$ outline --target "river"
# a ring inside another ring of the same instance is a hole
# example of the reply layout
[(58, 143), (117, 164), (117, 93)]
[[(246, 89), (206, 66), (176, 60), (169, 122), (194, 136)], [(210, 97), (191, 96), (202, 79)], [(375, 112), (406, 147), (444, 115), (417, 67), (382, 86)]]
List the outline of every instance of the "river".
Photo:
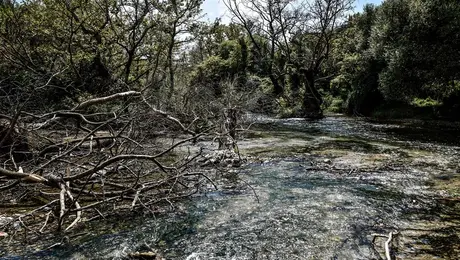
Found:
[[(226, 179), (219, 182), (220, 189), (193, 198), (179, 206), (179, 213), (169, 213), (162, 216), (137, 218), (112, 229), (105, 229), (97, 235), (86, 236), (66, 246), (31, 254), (26, 258), (55, 259), (120, 259), (130, 252), (147, 247), (157, 248), (166, 259), (385, 259), (385, 235), (395, 234), (391, 244), (391, 255), (397, 259), (460, 259), (460, 205), (454, 197), (460, 195), (460, 148), (459, 131), (456, 126), (435, 122), (428, 124), (420, 122), (377, 123), (335, 115), (316, 121), (306, 121), (302, 119), (274, 119), (265, 117), (251, 118), (257, 122), (239, 142), (240, 152), (250, 158), (246, 165), (231, 170)], [(18, 256), (4, 259), (19, 259)]]

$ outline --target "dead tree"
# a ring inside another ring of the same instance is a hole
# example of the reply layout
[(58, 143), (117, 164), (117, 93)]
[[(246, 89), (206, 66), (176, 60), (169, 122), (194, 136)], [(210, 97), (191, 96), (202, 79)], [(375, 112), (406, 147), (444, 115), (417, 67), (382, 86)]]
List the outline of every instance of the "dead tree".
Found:
[[(13, 199), (9, 206), (30, 205), (31, 211), (14, 218), (1, 229), (9, 231), (15, 223), (20, 223), (26, 232), (39, 233), (55, 230), (65, 232), (75, 227), (78, 223), (108, 216), (114, 213), (114, 208), (118, 212), (139, 210), (152, 212), (155, 204), (164, 203), (169, 204), (178, 199), (198, 192), (201, 181), (210, 179), (202, 173), (190, 172), (189, 166), (200, 154), (199, 150), (194, 154), (186, 154), (171, 164), (171, 154), (181, 146), (194, 141), (207, 132), (196, 133), (186, 127), (176, 118), (166, 112), (156, 109), (147, 102), (140, 92), (130, 91), (87, 100), (68, 110), (63, 110), (42, 114), (33, 114), (22, 110), (19, 119), (25, 122), (20, 124), (21, 132), (28, 137), (32, 159), (13, 163), (4, 160), (4, 167), (0, 167), (0, 191), (8, 190), (10, 195), (3, 199)], [(120, 99), (132, 100), (127, 105), (150, 108), (156, 118), (181, 129), (182, 137), (167, 145), (144, 139), (140, 125), (135, 125), (136, 116), (122, 107), (106, 113), (87, 113), (89, 108), (120, 101)], [(14, 198), (27, 189), (27, 196), (22, 196), (19, 200)], [(37, 204), (36, 197), (41, 197)]]

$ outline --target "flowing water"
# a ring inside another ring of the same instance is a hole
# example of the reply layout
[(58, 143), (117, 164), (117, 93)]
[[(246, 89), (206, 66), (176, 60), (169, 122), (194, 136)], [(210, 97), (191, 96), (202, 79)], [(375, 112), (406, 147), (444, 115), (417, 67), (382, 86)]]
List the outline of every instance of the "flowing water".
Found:
[(117, 228), (115, 232), (104, 231), (105, 234), (88, 236), (61, 248), (30, 254), (26, 258), (111, 259), (123, 258), (129, 252), (142, 249), (145, 244), (158, 249), (166, 259), (385, 259), (384, 244), (390, 232), (396, 233), (392, 242), (392, 255), (397, 259), (460, 259), (460, 203), (450, 197), (459, 195), (460, 155), (459, 130), (453, 126), (415, 123), (379, 124), (338, 116), (332, 116), (318, 121), (307, 121), (300, 119), (279, 120), (262, 117), (254, 119), (259, 123), (239, 143), (240, 151), (251, 158), (250, 163), (239, 169), (234, 169), (220, 189), (194, 198), (180, 206), (182, 214), (171, 214), (155, 218), (139, 218), (131, 221), (128, 228)]

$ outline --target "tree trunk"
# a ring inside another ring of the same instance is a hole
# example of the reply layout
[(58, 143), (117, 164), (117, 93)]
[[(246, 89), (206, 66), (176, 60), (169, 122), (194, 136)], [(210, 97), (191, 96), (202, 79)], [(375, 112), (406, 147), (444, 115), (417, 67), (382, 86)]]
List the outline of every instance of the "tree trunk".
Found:
[(305, 86), (305, 93), (303, 101), (303, 113), (305, 118), (323, 118), (323, 112), (321, 108), (323, 101), (321, 96), (315, 86), (315, 73), (310, 70), (304, 70)]
[(238, 115), (239, 111), (237, 109), (233, 108), (227, 108), (224, 112), (224, 121), (221, 127), (222, 129), (222, 135), (220, 139), (219, 140), (219, 150), (224, 149), (230, 149), (235, 150), (236, 147), (237, 133), (236, 127), (237, 129)]
[(273, 90), (276, 97), (280, 96), (283, 92), (283, 88), (279, 83), (275, 76), (270, 71), (269, 77), (273, 85), (274, 89)]
[(175, 74), (174, 68), (173, 55), (176, 37), (176, 22), (174, 22), (173, 33), (172, 31), (170, 42), (168, 47), (167, 62), (168, 69), (169, 75), (169, 85), (168, 96), (168, 100), (171, 100), (174, 93), (175, 85), (175, 77), (174, 72)]
[(135, 50), (132, 49), (128, 51), (128, 57), (127, 61), (125, 65), (125, 72), (124, 79), (126, 84), (129, 84), (129, 79), (131, 72), (131, 67), (134, 60), (134, 58)]

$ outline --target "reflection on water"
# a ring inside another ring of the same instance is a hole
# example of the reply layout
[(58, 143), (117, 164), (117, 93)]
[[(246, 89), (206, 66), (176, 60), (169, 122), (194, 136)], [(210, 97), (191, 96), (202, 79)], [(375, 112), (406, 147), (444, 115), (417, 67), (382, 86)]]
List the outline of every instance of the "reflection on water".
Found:
[(306, 121), (298, 119), (280, 120), (258, 117), (259, 124), (258, 128), (269, 134), (260, 138), (253, 138), (241, 142), (241, 150), (262, 156), (266, 151), (273, 158), (264, 162), (247, 164), (240, 171), (238, 177), (248, 183), (254, 190), (249, 188), (214, 192), (192, 199), (185, 207), (185, 213), (154, 218), (143, 218), (132, 222), (125, 231), (79, 240), (79, 244), (40, 253), (36, 258), (119, 258), (134, 250), (141, 250), (145, 243), (162, 251), (166, 259), (380, 259), (384, 256), (383, 245), (386, 238), (373, 237), (377, 234), (399, 233), (393, 243), (393, 254), (399, 259), (459, 259), (459, 205), (455, 200), (443, 199), (438, 191), (429, 187), (437, 177), (454, 176), (458, 170), (459, 148), (458, 131), (454, 128), (443, 131), (433, 128), (372, 123), (344, 117), (331, 117), (318, 121)]

